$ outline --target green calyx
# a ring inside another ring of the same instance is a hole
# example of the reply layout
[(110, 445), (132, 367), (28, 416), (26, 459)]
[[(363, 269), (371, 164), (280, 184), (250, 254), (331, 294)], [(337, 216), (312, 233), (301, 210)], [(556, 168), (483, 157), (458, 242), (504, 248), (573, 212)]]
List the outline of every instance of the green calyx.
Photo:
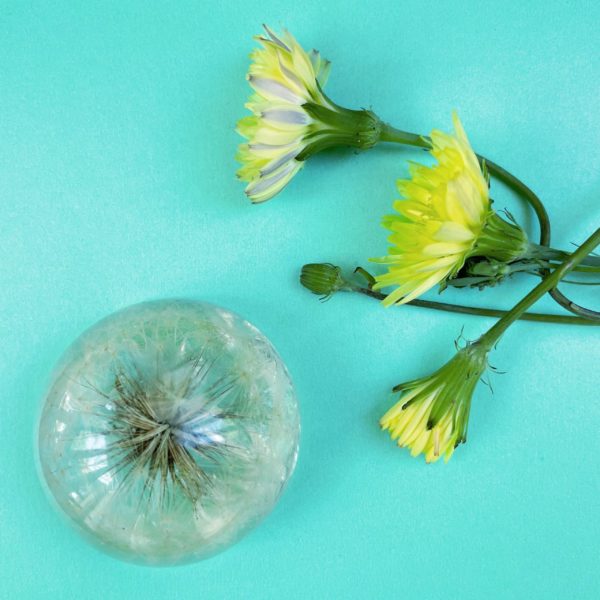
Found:
[(449, 286), (454, 287), (476, 287), (480, 289), (490, 286), (495, 286), (506, 278), (519, 271), (531, 271), (535, 269), (531, 262), (524, 259), (529, 258), (531, 245), (525, 232), (507, 212), (510, 222), (499, 216), (494, 210), (490, 210), (486, 217), (481, 231), (463, 265), (457, 273), (441, 285), (441, 291)]
[(474, 341), (458, 351), (456, 355), (445, 365), (439, 370), (439, 378), (444, 381), (443, 392), (437, 397), (430, 414), (427, 426), (431, 430), (450, 409), (453, 413), (453, 428), (458, 432), (456, 445), (466, 442), (468, 421), (472, 396), (476, 386), (485, 370), (488, 364), (487, 359), (487, 349)]
[(489, 349), (484, 345), (477, 341), (469, 342), (457, 352), (453, 358), (432, 375), (426, 378), (399, 385), (393, 388), (393, 392), (405, 391), (418, 386), (423, 386), (419, 393), (405, 404), (405, 408), (411, 404), (435, 394), (435, 398), (428, 419), (426, 427), (430, 430), (437, 425), (447, 414), (452, 414), (452, 427), (456, 434), (455, 446), (466, 441), (468, 421), (472, 396), (476, 386), (488, 365), (487, 357)]
[[(490, 210), (480, 234), (464, 264), (454, 277), (446, 281), (440, 288), (453, 287), (461, 288), (470, 287), (482, 289), (496, 285), (517, 273), (525, 273), (543, 277), (549, 269), (556, 269), (557, 263), (566, 260), (572, 253), (529, 242), (527, 235), (508, 212), (510, 222), (501, 217), (495, 211)], [(573, 269), (582, 273), (595, 273), (600, 271), (598, 257), (590, 256), (581, 260), (581, 264)]]
[(330, 102), (331, 108), (318, 103), (308, 102), (302, 106), (313, 121), (308, 127), (309, 131), (304, 140), (306, 147), (296, 158), (300, 160), (305, 160), (314, 154), (331, 147), (340, 146), (348, 146), (363, 149), (368, 149), (374, 146), (381, 139), (382, 121), (370, 110), (352, 110), (343, 108)]
[(502, 263), (509, 263), (524, 258), (528, 258), (530, 244), (525, 231), (515, 222), (509, 222), (502, 218), (495, 211), (490, 210), (480, 234), (471, 252), (469, 257), (483, 257), (489, 259), (493, 259)]
[(340, 267), (327, 263), (311, 263), (303, 266), (301, 270), (300, 281), (303, 286), (313, 293), (322, 296), (322, 299), (327, 299), (340, 290), (350, 288), (350, 284), (343, 278)]

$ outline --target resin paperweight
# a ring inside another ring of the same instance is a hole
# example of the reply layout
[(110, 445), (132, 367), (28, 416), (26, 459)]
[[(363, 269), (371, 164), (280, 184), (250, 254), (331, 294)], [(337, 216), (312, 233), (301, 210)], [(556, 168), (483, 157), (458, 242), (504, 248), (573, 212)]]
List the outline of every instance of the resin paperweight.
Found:
[(296, 463), (299, 434), (299, 418), (296, 398), (286, 367), (267, 338), (251, 324), (231, 312), (209, 304), (179, 300), (147, 302), (124, 309), (95, 324), (73, 343), (57, 366), (41, 412), (38, 434), (39, 465), (43, 481), (52, 499), (86, 537), (105, 550), (124, 559), (149, 564), (174, 564), (199, 560), (227, 548), (263, 518), (275, 505)]

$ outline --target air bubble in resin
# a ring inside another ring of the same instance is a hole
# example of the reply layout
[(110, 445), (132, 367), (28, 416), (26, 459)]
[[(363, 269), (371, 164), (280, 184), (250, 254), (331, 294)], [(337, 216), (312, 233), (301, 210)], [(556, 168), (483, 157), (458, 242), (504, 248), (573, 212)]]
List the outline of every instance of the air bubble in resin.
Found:
[(171, 300), (137, 304), (106, 318), (84, 333), (68, 350), (58, 366), (43, 404), (38, 433), (38, 447), (41, 475), (52, 498), (83, 534), (102, 548), (125, 559), (151, 564), (174, 564), (202, 559), (233, 544), (272, 509), (295, 466), (299, 434), (299, 417), (295, 394), (285, 366), (268, 339), (249, 323), (227, 310), (199, 302)]

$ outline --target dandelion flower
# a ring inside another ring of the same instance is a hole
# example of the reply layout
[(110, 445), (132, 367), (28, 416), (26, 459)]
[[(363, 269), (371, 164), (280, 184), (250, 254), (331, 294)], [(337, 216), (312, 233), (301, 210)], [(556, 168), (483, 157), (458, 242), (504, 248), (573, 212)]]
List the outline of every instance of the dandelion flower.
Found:
[(347, 110), (335, 104), (322, 92), (330, 70), (330, 62), (323, 59), (317, 51), (306, 52), (288, 31), (279, 37), (264, 25), (266, 36), (256, 37), (262, 46), (250, 54), (251, 62), (247, 78), (254, 92), (245, 106), (253, 113), (238, 121), (237, 130), (248, 141), (239, 146), (236, 158), (242, 164), (237, 173), (238, 178), (248, 183), (245, 192), (252, 201), (258, 203), (270, 199), (282, 190), (302, 167), (309, 156), (331, 146), (346, 145), (367, 149), (379, 140), (381, 122), (372, 112), (364, 110)]
[(392, 244), (388, 256), (374, 260), (388, 265), (388, 272), (377, 277), (374, 289), (397, 286), (384, 300), (385, 305), (406, 303), (456, 275), (468, 258), (476, 256), (508, 262), (528, 256), (529, 244), (525, 232), (517, 225), (503, 219), (492, 209), (487, 179), (469, 142), (458, 116), (453, 114), (455, 133), (449, 134), (434, 130), (431, 135), (431, 153), (438, 163), (430, 167), (413, 163), (410, 167), (410, 179), (398, 181), (398, 189), (403, 198), (393, 204), (396, 214), (384, 217), (383, 225), (392, 232), (388, 240)]
[(458, 445), (466, 441), (467, 429), (472, 395), (477, 384), (487, 365), (488, 346), (474, 342), (463, 348), (447, 363), (432, 375), (397, 386), (394, 391), (400, 393), (400, 399), (380, 420), (381, 429), (387, 430), (399, 446), (409, 448), (412, 456), (423, 454), (427, 463), (436, 461), (442, 456), (448, 461)]

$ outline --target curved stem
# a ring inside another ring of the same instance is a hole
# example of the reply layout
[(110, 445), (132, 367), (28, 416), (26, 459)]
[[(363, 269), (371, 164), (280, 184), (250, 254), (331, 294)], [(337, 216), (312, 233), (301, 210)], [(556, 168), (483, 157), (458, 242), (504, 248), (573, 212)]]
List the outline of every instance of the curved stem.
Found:
[(538, 219), (540, 226), (540, 245), (544, 246), (548, 246), (550, 242), (551, 232), (549, 216), (543, 204), (537, 195), (524, 183), (501, 166), (486, 158), (481, 155), (477, 154), (478, 159), (485, 162), (488, 168), (489, 173), (502, 182), (527, 201), (533, 209)]
[(592, 320), (598, 324), (600, 324), (600, 312), (589, 309), (578, 304), (572, 301), (557, 288), (552, 288), (549, 293), (558, 303), (569, 311), (586, 319)]
[[(538, 258), (547, 261), (561, 262), (567, 259), (574, 252), (570, 252), (536, 244), (529, 243), (529, 249), (528, 250), (530, 258)], [(584, 258), (574, 270), (580, 270), (586, 268), (592, 272), (596, 271), (600, 269), (600, 257), (596, 256), (589, 256)]]
[[(550, 246), (551, 230), (549, 216), (539, 197), (524, 183), (507, 170), (482, 155), (476, 154), (480, 162), (485, 161), (489, 173), (502, 182), (529, 203), (535, 213), (540, 225), (540, 246)], [(399, 130), (387, 124), (382, 124), (380, 140), (423, 148), (431, 148), (431, 142), (429, 137)], [(588, 309), (573, 302), (562, 293), (557, 287), (548, 292), (557, 303), (568, 311), (588, 319), (600, 320), (600, 312)]]

